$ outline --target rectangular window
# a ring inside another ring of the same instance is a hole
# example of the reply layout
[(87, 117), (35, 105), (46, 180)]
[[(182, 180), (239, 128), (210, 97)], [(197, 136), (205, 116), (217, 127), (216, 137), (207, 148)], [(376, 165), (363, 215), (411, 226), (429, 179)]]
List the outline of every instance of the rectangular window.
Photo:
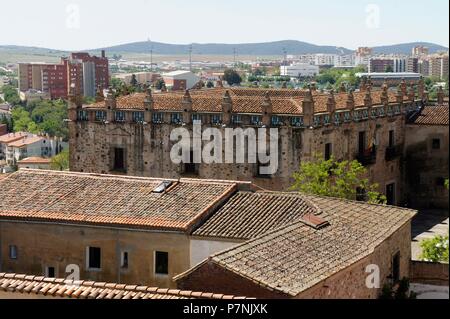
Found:
[(56, 277), (55, 272), (55, 268), (53, 267), (46, 267), (46, 271), (45, 276), (48, 278), (54, 278)]
[(101, 269), (101, 249), (97, 247), (88, 247), (88, 268), (91, 269)]
[(221, 115), (219, 115), (215, 114), (211, 116), (211, 120), (212, 124), (220, 124), (222, 123), (222, 119)]
[(350, 122), (351, 118), (350, 112), (344, 112), (344, 122)]
[(160, 124), (163, 123), (163, 113), (153, 113), (152, 116), (152, 122), (156, 124)]
[(136, 123), (143, 123), (144, 121), (144, 112), (138, 112), (136, 111), (132, 113), (133, 118), (133, 122)]
[(262, 121), (260, 116), (251, 116), (251, 124), (254, 125), (261, 125)]
[(399, 281), (400, 279), (400, 252), (398, 252), (393, 256), (392, 263), (392, 278), (394, 282), (395, 283)]
[(439, 150), (440, 148), (440, 139), (432, 139), (432, 149), (435, 150)]
[(241, 117), (240, 115), (232, 115), (232, 123), (235, 124), (240, 124), (242, 122)]
[(17, 250), (17, 246), (15, 245), (10, 245), (9, 248), (9, 255), (10, 259), (17, 259), (17, 255), (18, 251)]
[(193, 122), (198, 121), (196, 122), (201, 122), (201, 115), (199, 114), (192, 114), (192, 120)]
[(114, 148), (114, 162), (113, 169), (117, 171), (121, 171), (125, 169), (125, 158), (124, 153), (125, 153), (123, 148)]
[(182, 122), (182, 117), (181, 113), (172, 113), (171, 116), (171, 123), (174, 124), (181, 124)]
[(127, 251), (123, 251), (121, 254), (121, 268), (128, 268), (129, 262), (129, 256)]
[(98, 121), (106, 121), (106, 112), (104, 111), (95, 111), (95, 120)]
[(280, 117), (278, 116), (272, 116), (271, 121), (272, 125), (274, 126), (278, 126), (282, 124), (281, 121)]
[(331, 158), (332, 152), (332, 145), (331, 143), (327, 143), (326, 145), (325, 143), (325, 160), (327, 161)]
[(155, 274), (167, 275), (168, 273), (168, 253), (166, 252), (155, 251)]
[(292, 120), (292, 126), (297, 127), (302, 127), (304, 125), (303, 118), (304, 117), (293, 117)]
[(125, 112), (121, 111), (116, 111), (115, 114), (115, 121), (118, 122), (125, 122)]
[(389, 133), (389, 147), (394, 147), (395, 143), (395, 139), (394, 130), (390, 130)]
[(366, 133), (364, 132), (359, 132), (358, 141), (358, 153), (363, 155), (366, 149)]
[(78, 120), (81, 121), (88, 121), (88, 114), (86, 110), (79, 110), (78, 113)]

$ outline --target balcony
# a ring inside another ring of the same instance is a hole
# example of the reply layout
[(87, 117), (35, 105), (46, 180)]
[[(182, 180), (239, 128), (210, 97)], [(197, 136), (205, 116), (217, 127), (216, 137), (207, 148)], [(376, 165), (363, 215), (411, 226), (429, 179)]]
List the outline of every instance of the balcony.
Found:
[(387, 161), (391, 161), (395, 159), (400, 157), (402, 154), (403, 146), (401, 145), (397, 145), (395, 146), (387, 147), (386, 149), (385, 156), (385, 160)]
[(374, 148), (370, 149), (369, 149), (363, 152), (358, 153), (356, 156), (356, 160), (362, 164), (363, 166), (367, 166), (372, 165), (376, 163), (376, 149)]

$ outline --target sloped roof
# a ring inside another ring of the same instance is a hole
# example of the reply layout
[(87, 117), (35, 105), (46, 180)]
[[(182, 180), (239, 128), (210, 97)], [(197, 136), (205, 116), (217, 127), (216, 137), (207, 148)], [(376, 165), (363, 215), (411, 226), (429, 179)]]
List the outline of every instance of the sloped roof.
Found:
[(53, 297), (77, 299), (246, 299), (248, 298), (228, 295), (178, 290), (179, 289), (171, 289), (132, 285), (100, 282), (86, 281), (81, 280), (77, 281), (51, 278), (46, 278), (41, 276), (25, 275), (9, 273), (0, 273), (0, 291), (12, 293), (27, 295), (41, 295), (49, 297)]
[[(195, 271), (205, 263), (214, 263), (225, 269), (250, 280), (262, 286), (288, 295), (295, 296), (325, 279), (355, 263), (369, 255), (384, 241), (403, 226), (415, 215), (415, 211), (396, 207), (380, 205), (372, 205), (365, 203), (332, 198), (326, 198), (299, 194), (319, 207), (317, 216), (329, 222), (327, 226), (318, 228), (312, 227), (302, 219), (276, 229), (212, 256), (201, 264), (186, 272), (175, 277), (175, 280), (179, 280)], [(238, 213), (235, 217), (237, 222), (241, 216)], [(258, 221), (264, 222), (264, 218), (259, 216)]]
[(237, 190), (237, 182), (200, 180), (189, 179), (171, 180), (172, 184), (164, 193), (156, 193), (152, 191), (165, 180), (154, 178), (125, 177), (106, 175), (22, 169), (0, 180), (0, 219), (39, 220), (72, 223), (114, 225), (131, 227), (157, 229), (166, 229), (178, 231), (187, 231), (197, 222), (208, 214), (212, 206)]
[(446, 105), (432, 106), (433, 105), (426, 106), (417, 114), (410, 119), (409, 124), (420, 125), (424, 125), (449, 126), (449, 107), (447, 103)]

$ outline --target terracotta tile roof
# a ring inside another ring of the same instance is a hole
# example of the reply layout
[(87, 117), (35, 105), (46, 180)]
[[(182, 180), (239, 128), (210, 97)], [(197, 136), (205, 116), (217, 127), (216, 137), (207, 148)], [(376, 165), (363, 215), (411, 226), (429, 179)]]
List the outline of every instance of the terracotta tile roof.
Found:
[(0, 143), (8, 143), (19, 140), (29, 135), (29, 133), (21, 132), (17, 132), (15, 133), (10, 133), (0, 136)]
[(214, 263), (238, 275), (248, 279), (262, 286), (288, 295), (295, 296), (323, 280), (355, 263), (372, 253), (374, 249), (405, 224), (415, 215), (415, 211), (390, 206), (374, 205), (359, 202), (303, 195), (321, 209), (320, 213), (316, 216), (328, 221), (329, 225), (319, 228), (313, 226), (302, 220), (290, 224), (277, 229), (216, 254), (190, 270), (175, 277), (174, 280), (179, 280), (197, 269), (204, 263)]
[(18, 148), (36, 143), (41, 141), (45, 139), (39, 136), (27, 136), (9, 143), (7, 145), (10, 147), (16, 147)]
[(229, 196), (236, 191), (238, 186), (238, 182), (222, 181), (194, 180), (186, 179), (172, 180), (173, 184), (163, 193), (153, 193), (154, 189), (163, 182), (163, 179), (114, 176), (67, 172), (22, 169), (0, 180), (0, 219), (12, 219), (50, 221), (72, 223), (114, 225), (139, 228), (162, 229), (168, 229), (178, 231), (190, 231), (191, 227), (206, 215), (216, 203)]
[(43, 276), (23, 275), (8, 273), (0, 273), (0, 291), (18, 294), (20, 299), (20, 294), (27, 295), (40, 295), (48, 297), (79, 299), (249, 299), (244, 297), (239, 297), (228, 295), (207, 293), (201, 292), (186, 291), (175, 289), (160, 288), (144, 286), (130, 285), (110, 283), (104, 283), (82, 280), (78, 281), (41, 277)]
[(48, 158), (36, 157), (29, 157), (24, 159), (23, 159), (18, 162), (18, 164), (49, 164), (51, 161), (52, 160)]
[[(305, 94), (305, 90), (271, 89), (231, 88), (229, 90), (233, 105), (233, 112), (240, 113), (261, 113), (266, 91), (268, 92), (272, 102), (274, 114), (302, 114), (302, 102)], [(190, 90), (192, 102), (193, 111), (198, 112), (222, 112), (221, 102), (225, 89), (202, 90)], [(184, 93), (176, 92), (153, 94), (154, 109), (158, 111), (177, 111), (181, 112), (183, 109), (182, 102)], [(144, 110), (144, 105), (145, 93), (137, 93), (129, 95), (117, 97), (117, 109), (140, 110)], [(312, 94), (315, 102), (315, 113), (327, 112), (327, 105), (328, 95), (316, 91)], [(346, 109), (347, 93), (335, 93), (336, 109)], [(364, 106), (365, 92), (354, 92), (355, 107), (360, 107)], [(372, 90), (373, 105), (381, 105), (381, 91)], [(105, 102), (99, 102), (91, 105), (83, 106), (86, 108), (105, 108)], [(388, 96), (391, 103), (396, 102), (396, 92), (389, 91)]]
[(247, 192), (238, 192), (222, 207), (210, 218), (196, 230), (191, 235), (202, 237), (214, 237), (230, 239), (248, 239), (257, 237), (269, 231), (289, 224), (308, 214), (319, 214), (319, 208), (299, 194), (293, 193), (259, 192), (255, 193)]
[(412, 117), (409, 121), (410, 124), (421, 125), (438, 125), (449, 126), (449, 109), (448, 105), (432, 106), (425, 106), (419, 113)]

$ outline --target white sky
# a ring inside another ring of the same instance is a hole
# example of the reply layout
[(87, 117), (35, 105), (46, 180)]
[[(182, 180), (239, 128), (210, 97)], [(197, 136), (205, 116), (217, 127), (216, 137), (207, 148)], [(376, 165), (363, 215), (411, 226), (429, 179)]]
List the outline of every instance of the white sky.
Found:
[(75, 50), (90, 49), (138, 41), (143, 41), (150, 37), (154, 41), (169, 43), (228, 43), (265, 42), (279, 40), (298, 40), (321, 45), (341, 46), (353, 49), (359, 46), (371, 46), (419, 41), (433, 42), (448, 47), (449, 29), (449, 0), (253, 0), (60, 0), (4, 0), (0, 5), (0, 17), (2, 28), (0, 32), (0, 45), (10, 44), (45, 47), (54, 49)]

